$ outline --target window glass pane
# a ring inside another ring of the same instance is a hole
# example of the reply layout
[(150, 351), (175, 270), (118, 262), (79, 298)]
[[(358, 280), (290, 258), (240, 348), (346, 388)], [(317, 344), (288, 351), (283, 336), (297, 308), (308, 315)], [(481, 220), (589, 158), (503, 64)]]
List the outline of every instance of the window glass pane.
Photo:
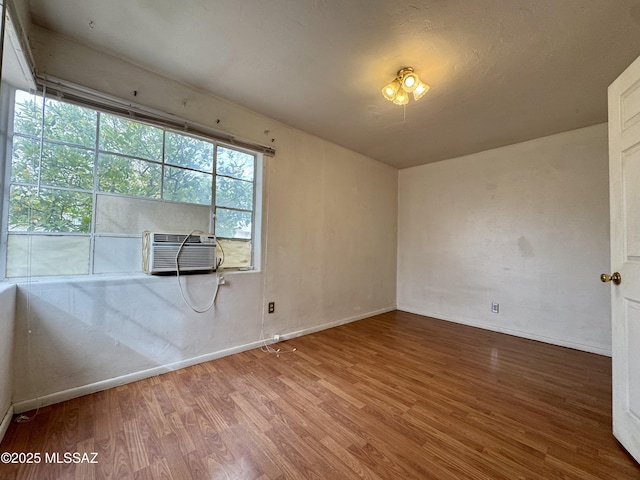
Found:
[(38, 179), (38, 169), (40, 150), (40, 141), (38, 140), (14, 135), (12, 148), (11, 171), (11, 181), (14, 182), (36, 184)]
[(47, 98), (45, 106), (45, 126), (44, 137), (48, 139), (77, 144), (89, 147), (95, 147), (96, 133), (97, 112), (93, 110), (62, 102)]
[(229, 238), (244, 239), (250, 239), (252, 230), (252, 216), (251, 212), (244, 212), (225, 209), (221, 208), (216, 208), (216, 236)]
[(7, 246), (7, 277), (49, 276), (54, 275), (76, 275), (89, 273), (89, 262), (90, 240), (89, 236), (81, 236), (59, 235), (55, 236), (43, 235), (21, 235), (9, 234)]
[(45, 142), (43, 148), (42, 171), (41, 180), (42, 184), (49, 185), (89, 190), (93, 190), (93, 173), (94, 155), (93, 151), (79, 148)]
[(99, 148), (106, 151), (138, 157), (161, 162), (162, 158), (163, 131), (159, 128), (107, 114), (101, 114), (100, 119), (100, 143)]
[(163, 198), (167, 200), (210, 205), (211, 203), (212, 181), (212, 175), (167, 166), (165, 169)]
[(23, 91), (16, 90), (14, 118), (14, 132), (37, 136), (41, 134), (42, 118), (42, 97), (36, 96)]
[(213, 144), (202, 140), (172, 132), (166, 132), (165, 157), (166, 163), (190, 168), (212, 173), (213, 165)]
[(94, 273), (118, 273), (137, 272), (142, 271), (142, 238), (104, 237), (97, 236), (95, 239), (94, 250), (93, 269)]
[(217, 150), (217, 158), (216, 167), (218, 175), (224, 175), (249, 181), (253, 181), (254, 175), (255, 156), (253, 155), (219, 146)]
[(187, 231), (195, 230), (208, 231), (210, 227), (210, 206), (182, 204), (145, 199), (111, 195), (97, 194), (96, 203), (95, 232), (100, 233), (123, 233), (140, 235), (144, 230), (159, 231)]
[[(214, 229), (226, 256), (225, 266), (229, 268), (251, 268), (256, 154), (237, 150), (235, 146), (218, 146), (214, 141), (149, 125), (128, 117), (123, 118), (67, 103), (61, 98), (44, 98), (16, 90), (14, 109), (14, 131), (11, 159), (7, 223), (8, 237), (6, 266), (8, 276), (88, 274), (140, 271), (141, 248), (139, 236), (143, 230), (167, 231), (204, 230)], [(216, 209), (216, 227), (212, 226), (211, 207)]]
[(10, 231), (66, 232), (88, 233), (90, 231), (92, 214), (92, 194), (55, 189), (41, 188), (39, 194), (36, 187), (12, 185), (10, 191), (9, 217), (8, 222)]
[(251, 210), (253, 205), (253, 183), (241, 180), (232, 179), (218, 176), (216, 180), (216, 205), (219, 206)]
[(225, 268), (247, 268), (251, 266), (251, 240), (240, 240), (218, 239), (218, 256), (222, 259), (222, 252), (224, 252), (224, 261), (222, 265)]
[(161, 173), (162, 169), (160, 164), (113, 155), (100, 154), (98, 162), (98, 178), (99, 188), (101, 191), (141, 197), (154, 198), (160, 198), (161, 182)]

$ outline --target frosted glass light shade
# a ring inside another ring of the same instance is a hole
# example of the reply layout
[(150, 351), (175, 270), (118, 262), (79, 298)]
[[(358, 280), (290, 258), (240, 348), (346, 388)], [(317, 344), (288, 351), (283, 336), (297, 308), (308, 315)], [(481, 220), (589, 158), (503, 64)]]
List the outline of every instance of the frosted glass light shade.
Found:
[(406, 67), (399, 70), (395, 79), (385, 86), (382, 90), (383, 97), (397, 105), (406, 105), (409, 100), (409, 93), (413, 93), (414, 100), (418, 100), (429, 90), (429, 86), (420, 80), (419, 76), (414, 71), (412, 67)]
[(394, 104), (399, 105), (403, 105), (407, 104), (409, 100), (409, 96), (407, 92), (403, 89), (399, 89), (395, 96), (393, 100), (392, 100)]
[(420, 80), (413, 91), (414, 100), (416, 101), (423, 97), (425, 95), (430, 88), (430, 86), (426, 84), (421, 81)]
[(396, 78), (382, 89), (382, 93), (385, 98), (390, 101), (394, 101), (395, 96), (399, 89), (400, 89), (401, 85), (400, 81)]
[(410, 92), (414, 91), (420, 82), (416, 74), (412, 72), (409, 72), (404, 74), (402, 78), (402, 87), (406, 92)]

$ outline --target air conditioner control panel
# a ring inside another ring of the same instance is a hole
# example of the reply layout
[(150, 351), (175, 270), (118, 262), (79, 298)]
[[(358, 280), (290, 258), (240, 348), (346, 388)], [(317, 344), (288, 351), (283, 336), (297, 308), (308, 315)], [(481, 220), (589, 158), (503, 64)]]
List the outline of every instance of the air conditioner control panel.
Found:
[(210, 244), (214, 244), (216, 243), (216, 239), (215, 235), (211, 234), (200, 234), (200, 242), (203, 243)]

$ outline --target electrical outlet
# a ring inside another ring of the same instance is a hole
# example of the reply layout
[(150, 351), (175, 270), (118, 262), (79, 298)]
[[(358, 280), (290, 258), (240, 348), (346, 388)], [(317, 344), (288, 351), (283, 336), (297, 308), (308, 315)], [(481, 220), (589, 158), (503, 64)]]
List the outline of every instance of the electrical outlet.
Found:
[(217, 275), (217, 279), (218, 285), (224, 285), (226, 282), (224, 275), (222, 273), (218, 273)]
[(268, 305), (268, 313), (271, 314), (275, 312), (275, 302), (269, 302)]
[(273, 341), (275, 342), (279, 342), (280, 340), (280, 335), (276, 334), (274, 334), (273, 337)]
[(494, 313), (499, 313), (499, 303), (493, 302), (492, 301), (491, 308), (491, 312)]

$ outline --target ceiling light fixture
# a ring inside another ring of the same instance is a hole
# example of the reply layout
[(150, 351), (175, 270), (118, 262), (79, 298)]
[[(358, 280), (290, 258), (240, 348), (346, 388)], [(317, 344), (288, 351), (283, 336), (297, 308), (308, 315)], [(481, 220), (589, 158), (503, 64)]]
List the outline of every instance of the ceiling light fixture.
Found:
[(413, 93), (415, 101), (419, 100), (429, 89), (430, 87), (419, 79), (418, 75), (414, 71), (413, 67), (406, 67), (399, 70), (395, 79), (382, 89), (383, 96), (388, 100), (398, 105), (406, 105), (409, 101), (409, 93)]

